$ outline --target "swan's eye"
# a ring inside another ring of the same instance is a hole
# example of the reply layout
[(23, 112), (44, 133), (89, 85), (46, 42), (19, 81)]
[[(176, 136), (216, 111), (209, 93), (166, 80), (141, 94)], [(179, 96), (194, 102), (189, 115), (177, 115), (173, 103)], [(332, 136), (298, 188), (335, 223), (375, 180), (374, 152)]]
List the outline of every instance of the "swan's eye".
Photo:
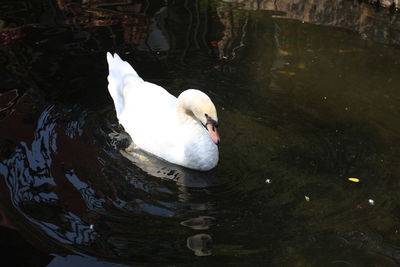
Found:
[(203, 126), (207, 127), (208, 124), (212, 125), (212, 130), (215, 131), (216, 131), (216, 128), (218, 128), (218, 123), (210, 117), (205, 113), (205, 115), (207, 119), (207, 121), (205, 125)]

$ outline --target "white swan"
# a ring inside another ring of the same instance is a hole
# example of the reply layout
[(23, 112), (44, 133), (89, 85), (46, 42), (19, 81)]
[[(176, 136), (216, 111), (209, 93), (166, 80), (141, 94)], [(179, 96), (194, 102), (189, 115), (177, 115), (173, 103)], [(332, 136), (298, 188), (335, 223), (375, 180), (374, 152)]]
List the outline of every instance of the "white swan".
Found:
[(217, 113), (214, 105), (206, 94), (196, 89), (189, 89), (181, 93), (177, 98), (167, 92), (164, 88), (141, 79), (129, 63), (125, 62), (116, 54), (107, 53), (107, 59), (109, 67), (108, 88), (110, 94), (114, 101), (117, 117), (120, 123), (131, 137), (135, 145), (141, 149), (172, 163), (192, 169), (204, 171), (210, 170), (217, 165), (219, 156), (218, 145), (220, 139), (216, 128), (218, 123)]

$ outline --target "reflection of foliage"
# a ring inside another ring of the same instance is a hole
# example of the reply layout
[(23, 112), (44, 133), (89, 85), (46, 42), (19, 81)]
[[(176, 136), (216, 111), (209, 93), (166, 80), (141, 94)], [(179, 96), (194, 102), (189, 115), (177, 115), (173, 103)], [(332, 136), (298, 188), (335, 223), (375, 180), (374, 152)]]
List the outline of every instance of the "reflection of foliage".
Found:
[(385, 43), (392, 43), (399, 44), (399, 40), (400, 25), (396, 22), (399, 16), (399, 12), (393, 12), (397, 1), (382, 1), (368, 0), (367, 2), (389, 6), (391, 5), (392, 9), (382, 9), (378, 12), (372, 5), (364, 3), (361, 1), (355, 2), (345, 0), (330, 2), (331, 1), (318, 2), (307, 0), (281, 0), (277, 1), (265, 0), (237, 0), (229, 1), (220, 0), (220, 5), (232, 5), (240, 9), (276, 13), (284, 18), (296, 19), (301, 21), (328, 26), (333, 26), (345, 28), (353, 30), (359, 33), (363, 38)]

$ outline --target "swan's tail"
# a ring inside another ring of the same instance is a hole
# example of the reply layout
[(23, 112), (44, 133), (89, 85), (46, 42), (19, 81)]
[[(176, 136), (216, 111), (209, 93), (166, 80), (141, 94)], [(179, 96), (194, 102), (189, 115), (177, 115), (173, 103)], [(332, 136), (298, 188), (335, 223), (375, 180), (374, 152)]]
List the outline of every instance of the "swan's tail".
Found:
[[(107, 59), (109, 68), (108, 83), (108, 89), (110, 94), (113, 99), (118, 119), (124, 108), (124, 100), (127, 95), (127, 91), (133, 86), (138, 83), (142, 83), (143, 81), (129, 63), (123, 60), (114, 52), (114, 56), (109, 52), (107, 52)], [(129, 80), (129, 87), (127, 81)]]

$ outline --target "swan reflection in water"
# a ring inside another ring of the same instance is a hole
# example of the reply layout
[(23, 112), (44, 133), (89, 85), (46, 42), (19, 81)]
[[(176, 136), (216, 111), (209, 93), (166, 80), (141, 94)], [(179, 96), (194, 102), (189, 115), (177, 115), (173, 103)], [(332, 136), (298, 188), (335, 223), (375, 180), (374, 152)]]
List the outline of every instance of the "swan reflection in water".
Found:
[[(189, 194), (187, 188), (204, 188), (217, 185), (217, 181), (213, 171), (207, 172), (201, 172), (192, 170), (176, 165), (170, 163), (151, 155), (137, 147), (126, 133), (114, 131), (108, 135), (115, 148), (119, 148), (119, 152), (126, 158), (137, 166), (149, 175), (163, 179), (172, 180), (176, 182), (181, 193), (179, 195), (182, 202), (190, 202)], [(204, 233), (200, 233), (188, 237), (186, 241), (186, 246), (193, 251), (195, 256), (208, 256), (212, 255), (212, 237)], [(208, 230), (214, 223), (216, 219), (211, 216), (199, 216), (182, 221), (180, 224), (196, 231), (203, 230)], [(209, 209), (207, 203), (192, 205), (193, 209), (205, 211)]]
[[(144, 243), (152, 250), (150, 244), (157, 246), (160, 241), (172, 244), (178, 240), (174, 233), (182, 227), (187, 227), (189, 235), (177, 237), (198, 255), (210, 255), (211, 236), (202, 247), (195, 237), (204, 234), (196, 231), (207, 230), (215, 219), (208, 214), (216, 206), (208, 200), (193, 198), (192, 189), (204, 190), (217, 184), (213, 172), (203, 173), (182, 168), (158, 159), (130, 146), (128, 154), (122, 147), (130, 142), (129, 137), (116, 126), (110, 127), (112, 123), (104, 127), (104, 120), (99, 122), (100, 126), (92, 123), (94, 115), (77, 107), (64, 110), (51, 104), (38, 117), (36, 124), (32, 129), (33, 138), (20, 137), (11, 130), (6, 138), (12, 140), (7, 157), (3, 153), (0, 165), (0, 173), (6, 186), (1, 188), (11, 201), (8, 205), (25, 220), (24, 225), (31, 230), (43, 232), (60, 246), (113, 259), (117, 256), (133, 257), (126, 248), (141, 240), (139, 246)], [(23, 112), (9, 112), (3, 120), (4, 124), (15, 124), (17, 128), (23, 119)], [(31, 109), (22, 107), (29, 101), (21, 101), (13, 107), (22, 111)], [(209, 222), (204, 224), (203, 215)], [(207, 226), (196, 228), (195, 224)], [(154, 227), (159, 227), (159, 231), (154, 231)], [(194, 229), (196, 234), (191, 236)], [(190, 220), (196, 221), (190, 224)]]

